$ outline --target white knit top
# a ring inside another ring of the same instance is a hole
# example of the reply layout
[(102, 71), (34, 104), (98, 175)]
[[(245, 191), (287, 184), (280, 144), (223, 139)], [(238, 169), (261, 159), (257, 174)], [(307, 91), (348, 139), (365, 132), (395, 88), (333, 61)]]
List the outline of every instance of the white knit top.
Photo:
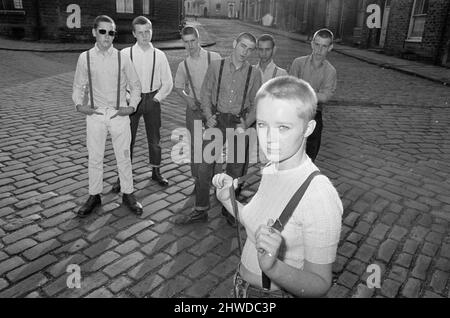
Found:
[[(328, 264), (334, 262), (341, 231), (341, 221), (343, 210), (342, 203), (336, 190), (330, 181), (326, 176), (320, 175), (314, 178), (292, 216), (282, 232), (286, 248), (279, 259), (292, 266), (301, 269), (305, 259), (315, 264)], [(287, 170), (277, 170), (273, 164), (263, 169), (261, 182), (257, 192), (248, 204), (243, 208), (240, 218), (247, 231), (247, 239), (243, 249), (241, 260), (242, 264), (251, 272), (260, 276), (261, 272), (258, 262), (255, 244), (255, 232), (260, 224), (266, 224), (269, 218), (276, 220), (293, 195), (312, 172), (319, 170), (309, 158), (303, 164), (295, 168)]]

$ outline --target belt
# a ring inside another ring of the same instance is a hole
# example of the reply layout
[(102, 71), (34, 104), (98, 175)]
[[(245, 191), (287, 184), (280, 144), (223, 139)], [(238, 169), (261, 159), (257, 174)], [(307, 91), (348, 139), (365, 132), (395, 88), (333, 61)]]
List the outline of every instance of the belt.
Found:
[(238, 269), (235, 274), (233, 282), (234, 282), (234, 288), (233, 290), (235, 298), (296, 298), (293, 295), (283, 290), (277, 290), (273, 291), (269, 290), (265, 290), (259, 287), (252, 286), (249, 282), (245, 281), (241, 276)]
[(146, 93), (141, 93), (141, 96), (146, 95), (150, 95), (155, 94), (159, 91), (157, 90), (154, 91)]

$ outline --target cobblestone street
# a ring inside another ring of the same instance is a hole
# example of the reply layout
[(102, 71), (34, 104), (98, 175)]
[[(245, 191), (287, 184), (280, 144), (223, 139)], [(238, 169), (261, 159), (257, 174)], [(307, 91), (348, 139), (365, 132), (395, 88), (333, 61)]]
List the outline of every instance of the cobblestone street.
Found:
[[(74, 213), (87, 196), (88, 186), (85, 117), (75, 111), (71, 97), (77, 53), (40, 53), (0, 51), (0, 68), (5, 75), (0, 80), (0, 261), (0, 297), (229, 297), (232, 277), (239, 260), (235, 231), (220, 214), (220, 207), (211, 190), (212, 205), (208, 223), (178, 227), (169, 220), (185, 202), (194, 187), (189, 166), (173, 163), (170, 155), (174, 143), (169, 139), (173, 130), (184, 125), (185, 106), (174, 91), (162, 104), (162, 122), (163, 174), (172, 184), (164, 189), (152, 182), (143, 120), (138, 133), (133, 164), (136, 195), (144, 207), (144, 214), (138, 218), (121, 205), (121, 197), (109, 191), (118, 174), (111, 143), (108, 139), (105, 155), (103, 206), (98, 212), (81, 221)], [(327, 297), (449, 297), (450, 251), (450, 88), (428, 80), (373, 65), (333, 51), (328, 57), (338, 73), (338, 89), (331, 103), (324, 109), (324, 129), (321, 148), (316, 163), (335, 185), (344, 204), (343, 224), (337, 259), (333, 268), (335, 281)], [(264, 32), (232, 20), (199, 19), (201, 25), (216, 42), (210, 49), (226, 56), (231, 52), (233, 40), (237, 34), (247, 29), (257, 36)], [(278, 48), (275, 62), (286, 69), (295, 57), (310, 53), (310, 45), (275, 34)], [(370, 289), (366, 286), (367, 268), (371, 263), (381, 266), (381, 288)], [(68, 289), (66, 267), (77, 263), (81, 268), (81, 289)], [(184, 50), (166, 50), (173, 74), (185, 55)], [(257, 188), (259, 180), (255, 176), (242, 196), (248, 200)]]

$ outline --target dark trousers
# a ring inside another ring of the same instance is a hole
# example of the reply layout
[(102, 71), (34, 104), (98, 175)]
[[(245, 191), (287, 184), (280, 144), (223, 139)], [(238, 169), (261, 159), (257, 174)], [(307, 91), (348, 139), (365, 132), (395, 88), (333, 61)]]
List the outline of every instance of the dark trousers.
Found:
[[(230, 158), (230, 153), (231, 149), (228, 149), (227, 153), (228, 152), (226, 168), (226, 173), (234, 179), (240, 177), (244, 174), (244, 170), (246, 166), (246, 162), (248, 155), (248, 138), (245, 138), (245, 142), (244, 147), (240, 147), (239, 143), (243, 143), (234, 135), (233, 152), (234, 156)], [(217, 127), (221, 130), (223, 138), (223, 145), (227, 140), (227, 139), (231, 139), (231, 136), (227, 136), (226, 132), (226, 128), (230, 128), (235, 129), (239, 122), (234, 115), (226, 113), (220, 113), (217, 117)], [(231, 140), (228, 140), (228, 148), (229, 147)]]
[[(194, 121), (202, 121), (202, 114), (200, 110), (193, 110), (187, 106), (186, 111), (186, 126), (191, 136), (190, 148), (191, 156), (190, 155), (191, 163), (191, 172), (195, 182), (194, 192), (195, 194), (195, 208), (198, 210), (208, 210), (210, 205), (210, 199), (209, 201), (211, 183), (214, 171), (214, 164), (207, 163), (203, 161), (199, 162), (194, 162), (194, 138), (201, 138), (202, 134), (196, 135), (194, 133)], [(202, 152), (206, 143), (202, 143), (202, 148), (196, 150)]]
[(141, 95), (141, 100), (137, 108), (136, 112), (130, 115), (131, 138), (132, 136), (130, 148), (131, 158), (133, 158), (133, 150), (136, 139), (137, 130), (141, 116), (144, 117), (148, 146), (150, 166), (159, 167), (161, 163), (160, 130), (161, 126), (161, 110), (160, 103), (153, 100), (153, 98), (157, 92), (152, 93), (145, 93)]
[(321, 137), (323, 126), (322, 116), (322, 112), (321, 111), (317, 111), (315, 117), (316, 125), (315, 129), (311, 135), (307, 138), (306, 151), (307, 154), (311, 159), (314, 162), (318, 154), (321, 142)]

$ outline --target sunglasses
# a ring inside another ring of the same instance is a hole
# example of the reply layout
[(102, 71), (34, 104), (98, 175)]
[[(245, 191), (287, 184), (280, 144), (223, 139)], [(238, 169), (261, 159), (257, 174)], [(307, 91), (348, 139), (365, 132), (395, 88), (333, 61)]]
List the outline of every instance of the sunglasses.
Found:
[(107, 32), (109, 36), (114, 37), (116, 35), (116, 31), (115, 31), (112, 30), (108, 31), (104, 29), (100, 29), (98, 30), (99, 34), (105, 35)]

